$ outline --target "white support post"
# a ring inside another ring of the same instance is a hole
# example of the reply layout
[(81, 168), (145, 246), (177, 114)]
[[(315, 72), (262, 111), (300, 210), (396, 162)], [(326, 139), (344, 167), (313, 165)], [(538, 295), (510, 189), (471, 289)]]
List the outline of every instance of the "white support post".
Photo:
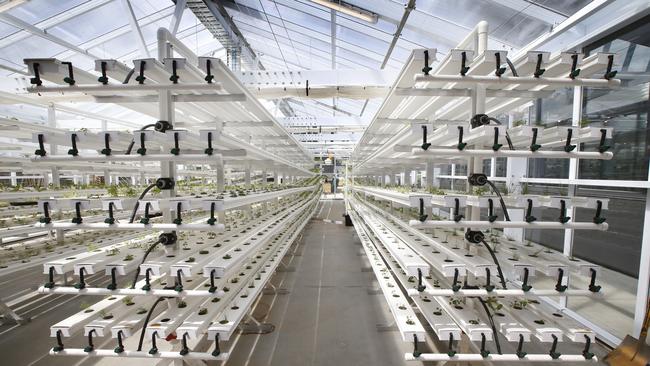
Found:
[(249, 188), (251, 187), (251, 167), (249, 166), (247, 166), (244, 171), (244, 175), (245, 185), (248, 189)]
[(432, 188), (434, 185), (434, 164), (433, 162), (429, 162), (427, 163), (426, 164), (426, 185), (425, 183), (426, 188)]
[(225, 189), (225, 174), (223, 161), (219, 161), (213, 169), (216, 169), (217, 181), (217, 191), (222, 193)]
[[(48, 105), (48, 126), (53, 128), (57, 128), (56, 115), (56, 110), (53, 104)], [(58, 167), (54, 166), (52, 169), (52, 184), (56, 187), (60, 187), (60, 176)], [(51, 143), (49, 147), (50, 153), (52, 155), (57, 155), (57, 144)]]
[(10, 182), (11, 186), (17, 186), (17, 176), (15, 171), (11, 171), (13, 172), (10, 172)]
[[(648, 299), (650, 296), (650, 252), (650, 189), (646, 189), (646, 201), (641, 250), (638, 281), (637, 286), (635, 310), (633, 335), (638, 338), (644, 321), (646, 308)], [(650, 181), (650, 173), (648, 179)]]

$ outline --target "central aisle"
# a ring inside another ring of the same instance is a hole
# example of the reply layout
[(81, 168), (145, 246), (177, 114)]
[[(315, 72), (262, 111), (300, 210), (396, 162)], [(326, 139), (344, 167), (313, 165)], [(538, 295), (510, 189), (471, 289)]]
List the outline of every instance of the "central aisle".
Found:
[(403, 354), (409, 351), (396, 331), (379, 331), (377, 326), (386, 323), (389, 318), (382, 293), (372, 294), (368, 292), (374, 286), (372, 272), (363, 271), (367, 264), (352, 228), (339, 223), (343, 220), (344, 204), (342, 200), (327, 200), (320, 203), (315, 216), (307, 227), (297, 251), (298, 255), (292, 258), (289, 253), (284, 259), (290, 271), (277, 273), (272, 280), (274, 285), (289, 290), (288, 294), (263, 296), (255, 312), (256, 319), (275, 325), (275, 331), (264, 335), (242, 335), (227, 365), (275, 365), (279, 366), (328, 365), (404, 365)]

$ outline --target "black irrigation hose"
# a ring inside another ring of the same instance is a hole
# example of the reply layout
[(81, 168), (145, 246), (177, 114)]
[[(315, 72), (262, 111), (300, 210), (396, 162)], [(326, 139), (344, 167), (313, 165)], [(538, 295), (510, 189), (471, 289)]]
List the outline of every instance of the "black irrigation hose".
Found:
[[(130, 155), (133, 147), (135, 143), (135, 139), (132, 139), (125, 153), (125, 155)], [(143, 131), (146, 129), (151, 128), (156, 126), (156, 124), (149, 124), (144, 126), (140, 129), (137, 131)]]
[(163, 297), (159, 297), (154, 303), (149, 310), (145, 319), (142, 327), (138, 345), (137, 351), (141, 351), (142, 349), (144, 339), (145, 331), (146, 328), (156, 306), (161, 302), (167, 298)]
[(151, 252), (161, 241), (159, 238), (158, 240), (151, 245), (147, 250), (144, 255), (139, 266), (137, 267), (133, 282), (132, 283), (131, 288), (134, 289), (139, 275), (140, 273), (140, 265), (144, 263), (146, 259)]
[[(514, 146), (510, 137), (507, 131), (506, 130), (505, 136), (510, 150), (515, 150)], [(489, 120), (494, 122), (501, 126), (502, 122), (497, 119), (492, 117), (488, 117)]]
[(506, 221), (511, 221), (509, 215), (507, 208), (500, 192), (496, 186), (495, 187), (494, 183), (489, 180), (487, 180), (487, 184), (489, 184), (491, 188), (498, 197), (500, 202), (501, 207), (503, 211), (504, 217)]
[(493, 331), (493, 337), (494, 341), (497, 351), (498, 354), (502, 354), (500, 343), (498, 338), (498, 334), (495, 323), (494, 322), (493, 316), (489, 310), (489, 309), (486, 303), (481, 297), (478, 298), (484, 309), (487, 315), (491, 325), (491, 327)]
[(481, 240), (482, 244), (486, 247), (492, 258), (497, 267), (498, 275), (499, 278), (503, 289), (507, 289), (507, 288), (504, 276), (501, 267), (497, 258), (492, 248), (484, 241), (486, 240)]
[(152, 183), (146, 188), (143, 191), (136, 202), (135, 202), (129, 222), (129, 223), (133, 223), (135, 219), (136, 214), (139, 207), (139, 201), (142, 200), (147, 193), (156, 186), (156, 183)]
[(518, 74), (513, 64), (509, 58), (506, 58), (506, 61), (514, 77), (518, 77)]
[(123, 82), (123, 84), (128, 84), (130, 80), (130, 79), (134, 73), (135, 72), (135, 68), (132, 68), (128, 73), (125, 78)]

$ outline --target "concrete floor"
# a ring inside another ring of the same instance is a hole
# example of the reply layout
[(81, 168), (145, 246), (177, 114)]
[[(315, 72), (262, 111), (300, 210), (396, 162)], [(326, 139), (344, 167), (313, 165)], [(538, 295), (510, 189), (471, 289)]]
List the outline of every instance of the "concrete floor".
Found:
[(324, 200), (318, 209), (316, 216), (309, 225), (298, 251), (301, 255), (284, 259), (296, 271), (278, 273), (273, 279), (274, 285), (290, 290), (286, 295), (263, 295), (258, 308), (270, 310), (255, 317), (259, 320), (275, 325), (275, 331), (264, 335), (241, 335), (227, 365), (276, 365), (280, 366), (305, 365), (404, 365), (403, 356), (410, 349), (402, 342), (398, 332), (378, 330), (378, 325), (384, 324), (390, 319), (382, 295), (368, 293), (374, 284), (372, 272), (364, 272), (365, 258), (359, 254), (361, 247), (353, 235), (354, 229), (343, 225), (324, 221), (341, 221), (344, 210), (343, 200)]

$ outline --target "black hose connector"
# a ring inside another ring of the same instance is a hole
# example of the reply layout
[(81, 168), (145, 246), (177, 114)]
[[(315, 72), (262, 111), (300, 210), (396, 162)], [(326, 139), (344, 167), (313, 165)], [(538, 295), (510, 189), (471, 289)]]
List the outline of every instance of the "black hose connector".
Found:
[(491, 272), (489, 268), (485, 268), (486, 272), (486, 283), (485, 287), (486, 291), (491, 292), (495, 289), (495, 286), (491, 284)]
[(453, 219), (456, 223), (457, 222), (461, 221), (464, 217), (464, 215), (460, 214), (460, 203), (458, 198), (454, 198), (455, 202), (453, 214)]
[(210, 209), (210, 216), (207, 222), (210, 225), (215, 225), (217, 221), (217, 219), (215, 216), (216, 202), (211, 202)]
[(422, 128), (422, 132), (423, 142), (421, 146), (422, 149), (426, 151), (431, 145), (431, 143), (428, 143), (427, 140), (427, 131), (428, 129), (426, 125), (422, 125), (421, 128)]
[(171, 149), (170, 153), (177, 156), (180, 154), (179, 139), (179, 134), (178, 132), (174, 132), (174, 148)]
[(86, 271), (85, 267), (80, 267), (79, 272), (79, 282), (73, 286), (75, 288), (80, 290), (85, 288), (86, 287), (85, 278), (85, 271)]
[(183, 291), (182, 274), (182, 269), (178, 269), (177, 272), (176, 277), (176, 281), (175, 285), (174, 290), (178, 292), (182, 292)]
[(105, 147), (101, 150), (101, 154), (108, 156), (110, 156), (112, 152), (112, 150), (110, 147), (110, 134), (106, 133), (105, 132), (104, 139), (104, 143)]
[(182, 223), (182, 211), (181, 213), (182, 206), (182, 202), (177, 202), (176, 213), (176, 217), (173, 221), (173, 223), (177, 225), (181, 225)]
[(173, 84), (177, 84), (179, 79), (179, 77), (177, 74), (177, 62), (176, 60), (172, 60), (172, 74), (169, 79), (169, 80), (173, 82)]
[(44, 285), (44, 288), (52, 288), (55, 286), (54, 275), (55, 270), (54, 266), (50, 266), (48, 270), (48, 283), (47, 281)]
[(75, 216), (71, 221), (71, 222), (76, 224), (80, 224), (84, 221), (83, 220), (81, 216), (81, 202), (75, 202)]
[(211, 84), (213, 82), (214, 76), (211, 72), (211, 60), (207, 59), (209, 60), (206, 60), (206, 75), (204, 79), (208, 84)]
[(567, 286), (562, 284), (563, 281), (564, 271), (562, 268), (559, 268), (558, 271), (558, 276), (555, 288), (557, 292), (563, 292), (567, 290)]
[(136, 152), (141, 155), (143, 156), (146, 155), (146, 150), (147, 152), (145, 141), (145, 133), (141, 132), (140, 133), (140, 147)]
[(611, 148), (611, 146), (606, 144), (607, 134), (607, 130), (603, 128), (604, 129), (600, 129), (601, 136), (598, 148), (599, 153), (603, 153), (607, 151)]
[(114, 350), (115, 353), (119, 354), (123, 352), (124, 352), (124, 347), (122, 338), (123, 336), (123, 331), (121, 330), (119, 330), (117, 334), (117, 339), (118, 345)]
[(215, 276), (216, 270), (214, 269), (212, 269), (210, 275), (210, 288), (207, 290), (211, 293), (212, 293), (216, 292), (217, 288), (214, 281), (215, 280)]
[(117, 284), (116, 277), (117, 267), (112, 267), (111, 270), (111, 282), (108, 286), (107, 284), (107, 289), (111, 290), (113, 291), (117, 289)]
[(487, 358), (490, 355), (490, 351), (486, 349), (486, 337), (484, 333), (481, 333), (481, 344), (480, 353), (483, 358)]
[(516, 353), (517, 357), (520, 359), (524, 358), (527, 354), (523, 349), (524, 337), (524, 336), (520, 334), (519, 336), (519, 340)]
[(462, 151), (467, 145), (467, 143), (463, 142), (463, 128), (462, 126), (458, 126), (459, 134), (458, 138), (458, 142), (456, 146), (459, 151)]
[(221, 352), (219, 342), (219, 333), (216, 333), (215, 338), (215, 349), (212, 353), (212, 356), (217, 357), (221, 354)]
[(145, 83), (143, 82), (147, 79), (146, 78), (144, 75), (145, 68), (146, 62), (144, 61), (140, 61), (139, 70), (139, 75), (134, 79), (141, 85)]
[(108, 205), (108, 211), (109, 217), (104, 220), (104, 223), (111, 225), (115, 223), (114, 212), (114, 206), (115, 206), (114, 202), (109, 202)]
[(533, 134), (530, 147), (530, 151), (535, 152), (539, 150), (542, 146), (539, 144), (537, 144), (538, 133), (538, 129), (539, 128), (535, 127), (531, 129)]
[(498, 127), (494, 127), (494, 136), (492, 148), (493, 151), (497, 151), (504, 145), (499, 143), (499, 129)]
[(482, 173), (473, 173), (468, 176), (468, 183), (472, 186), (484, 186), (488, 181), (487, 175)]
[(597, 204), (596, 211), (595, 215), (593, 219), (593, 223), (597, 224), (601, 224), (605, 222), (607, 218), (601, 217), (602, 213), (602, 202), (601, 200), (597, 200)]
[(493, 199), (489, 198), (488, 201), (488, 221), (491, 223), (495, 222), (497, 220), (498, 216), (494, 214), (494, 208)]
[(461, 63), (460, 74), (461, 76), (465, 76), (468, 71), (469, 71), (470, 67), (466, 66), (467, 58), (466, 52), (464, 51), (462, 52), (461, 53)]
[(35, 155), (43, 157), (47, 155), (47, 153), (44, 146), (44, 135), (42, 134), (38, 134), (37, 137), (39, 147), (40, 148), (35, 151)]
[(62, 332), (61, 330), (57, 330), (56, 336), (57, 342), (57, 346), (53, 347), (52, 351), (55, 352), (60, 352), (64, 350), (64, 345), (62, 341)]
[(571, 70), (568, 77), (572, 79), (574, 79), (578, 76), (579, 76), (581, 70), (578, 67), (577, 69), (578, 54), (574, 54), (570, 57), (572, 58)]
[(538, 78), (543, 75), (546, 70), (547, 69), (541, 68), (543, 58), (543, 54), (539, 53), (537, 56), (537, 61), (535, 70), (534, 74), (533, 74), (535, 78)]
[(150, 215), (149, 211), (151, 208), (151, 202), (147, 202), (145, 206), (144, 212), (144, 216), (140, 221), (141, 224), (148, 225), (150, 220)]
[(428, 50), (424, 50), (424, 66), (422, 69), (422, 73), (423, 71), (424, 75), (429, 75), (429, 73), (432, 69), (429, 65), (429, 54)]
[(156, 337), (158, 336), (158, 332), (156, 331), (155, 330), (152, 334), (151, 340), (152, 346), (148, 353), (151, 355), (154, 355), (158, 353), (158, 349), (156, 343)]
[(593, 359), (594, 355), (590, 350), (591, 342), (591, 338), (586, 334), (584, 335), (585, 339), (585, 346), (582, 352), (583, 357), (588, 360), (589, 360)]
[(147, 268), (145, 272), (145, 284), (142, 288), (142, 290), (146, 291), (150, 291), (151, 290), (150, 277), (153, 273), (153, 272), (152, 268)]
[(559, 222), (563, 224), (567, 223), (571, 218), (572, 217), (567, 216), (567, 211), (566, 204), (565, 200), (560, 200), (560, 215), (558, 219)]
[(601, 290), (601, 286), (595, 284), (596, 280), (597, 272), (594, 268), (590, 268), (591, 275), (590, 279), (590, 283), (588, 288), (590, 292), (596, 293), (600, 291)]
[(501, 61), (500, 54), (501, 53), (497, 52), (495, 54), (496, 65), (495, 70), (495, 74), (497, 77), (501, 77), (505, 72), (506, 71), (506, 67), (501, 67)]
[(527, 223), (531, 223), (537, 220), (537, 218), (532, 215), (533, 201), (532, 199), (527, 199), (527, 206), (525, 220)]
[(77, 156), (78, 156), (79, 151), (77, 147), (77, 142), (78, 138), (76, 133), (72, 133), (71, 136), (71, 144), (72, 148), (68, 150), (68, 155)]
[(423, 292), (425, 289), (426, 288), (423, 283), (423, 276), (422, 272), (420, 268), (418, 268), (418, 284), (417, 288), (418, 292)]
[(39, 220), (40, 223), (46, 224), (50, 224), (51, 222), (51, 218), (49, 214), (49, 202), (43, 202), (43, 218), (42, 216)]
[(612, 69), (614, 60), (614, 55), (609, 55), (608, 58), (608, 62), (605, 74), (604, 73), (604, 78), (607, 80), (609, 80), (615, 77), (617, 73), (617, 71), (613, 71)]
[(30, 84), (32, 84), (37, 86), (41, 86), (42, 85), (42, 81), (40, 77), (40, 64), (38, 63), (34, 63), (33, 66), (34, 73), (34, 77), (32, 78), (30, 78)]
[(101, 72), (101, 76), (98, 78), (98, 82), (99, 82), (104, 85), (107, 85), (109, 80), (108, 79), (106, 70), (107, 66), (107, 63), (104, 61), (102, 61), (100, 65)]
[(573, 133), (573, 129), (572, 128), (568, 128), (570, 129), (567, 129), (567, 137), (566, 142), (564, 147), (564, 151), (568, 153), (569, 152), (573, 151), (576, 147), (577, 145), (571, 143)]
[(453, 342), (454, 340), (453, 333), (450, 333), (449, 335), (448, 348), (447, 354), (449, 357), (453, 357), (455, 356), (457, 352), (453, 349)]
[(212, 145), (212, 141), (213, 137), (212, 132), (208, 132), (207, 135), (207, 142), (208, 146), (204, 151), (204, 153), (211, 156), (212, 155), (213, 155), (214, 150)]
[(63, 81), (71, 86), (75, 84), (76, 82), (74, 78), (73, 67), (73, 66), (71, 62), (68, 62), (64, 64), (67, 64), (68, 70), (68, 76), (63, 79)]
[(88, 333), (88, 345), (84, 348), (84, 352), (89, 353), (93, 351), (94, 351), (93, 337), (93, 333), (97, 333), (95, 329), (91, 329)]
[(420, 222), (425, 222), (428, 216), (425, 212), (424, 198), (420, 198), (419, 201), (419, 214), (418, 218)]
[(461, 289), (461, 285), (459, 283), (459, 272), (458, 268), (455, 268), (454, 271), (454, 275), (452, 284), (452, 288), (453, 292), (457, 292)]
[(524, 292), (527, 292), (531, 290), (532, 288), (532, 286), (528, 284), (529, 278), (529, 269), (525, 267), (523, 270), (524, 272), (523, 278), (522, 285), (521, 287)]
[(418, 339), (416, 334), (413, 334), (413, 347), (414, 345), (413, 354), (412, 352), (413, 357), (418, 358), (422, 353), (422, 352), (418, 350)]
[(557, 336), (553, 334), (552, 337), (553, 340), (551, 348), (549, 352), (550, 357), (555, 360), (558, 359), (561, 355), (561, 353), (557, 352), (558, 337)]
[(182, 344), (182, 347), (179, 353), (180, 355), (184, 356), (188, 354), (190, 352), (188, 347), (187, 345), (187, 341), (188, 333), (184, 333), (181, 340)]

